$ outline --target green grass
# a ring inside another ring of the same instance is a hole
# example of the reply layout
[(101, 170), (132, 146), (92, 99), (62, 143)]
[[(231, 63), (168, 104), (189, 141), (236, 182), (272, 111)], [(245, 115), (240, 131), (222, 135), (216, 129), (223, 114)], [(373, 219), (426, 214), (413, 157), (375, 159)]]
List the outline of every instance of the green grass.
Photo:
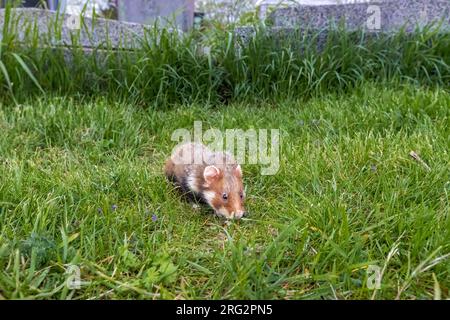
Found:
[[(325, 94), (308, 100), (284, 99), (256, 104), (234, 102), (223, 108), (197, 103), (174, 106), (155, 106), (150, 100), (145, 107), (100, 97), (96, 98), (49, 95), (26, 99), (19, 106), (11, 101), (0, 105), (0, 298), (70, 298), (74, 299), (155, 298), (217, 299), (221, 298), (298, 299), (324, 298), (329, 299), (426, 299), (450, 297), (450, 235), (449, 198), (450, 94), (447, 90), (407, 85), (384, 86), (365, 84), (346, 94)], [(248, 219), (226, 225), (205, 208), (197, 210), (183, 200), (162, 174), (162, 165), (175, 143), (170, 141), (171, 132), (179, 127), (192, 128), (194, 120), (202, 120), (204, 128), (280, 128), (282, 133), (281, 168), (275, 176), (261, 176), (257, 165), (243, 165), (250, 214)], [(368, 264), (385, 267), (380, 290), (369, 290), (366, 285)], [(71, 263), (79, 266), (84, 284), (79, 290), (69, 290), (64, 286)], [(414, 149), (429, 166), (430, 171), (408, 156)]]
[[(104, 299), (119, 298), (145, 298), (352, 299), (415, 299), (450, 298), (450, 224), (449, 211), (450, 171), (449, 154), (450, 134), (450, 34), (430, 26), (422, 31), (371, 36), (362, 32), (350, 32), (337, 28), (324, 37), (323, 33), (296, 30), (290, 37), (277, 37), (256, 25), (256, 36), (244, 44), (229, 30), (213, 29), (181, 36), (155, 26), (132, 53), (113, 49), (107, 39), (105, 47), (94, 48), (92, 55), (85, 55), (77, 40), (80, 34), (75, 30), (71, 50), (44, 46), (52, 44), (28, 22), (21, 25), (25, 31), (25, 47), (18, 37), (18, 21), (8, 6), (1, 32), (0, 57), (0, 298)], [(163, 162), (176, 144), (169, 139), (176, 128), (190, 128), (200, 119), (204, 128), (278, 129), (282, 131), (281, 168), (275, 176), (262, 176), (257, 165), (244, 165), (250, 216), (246, 219), (226, 225), (206, 208), (196, 209), (186, 203), (162, 175)], [(367, 289), (367, 268), (374, 264), (384, 271), (380, 290)], [(81, 289), (68, 289), (65, 284), (72, 266), (79, 266), (83, 283)], [(49, 33), (61, 38), (61, 20), (49, 24)], [(410, 158), (410, 151), (416, 151), (427, 165)], [(212, 48), (209, 54), (200, 54), (204, 45)], [(320, 51), (315, 40), (326, 39)]]
[[(106, 96), (112, 99), (125, 99), (139, 105), (148, 105), (151, 100), (153, 106), (200, 103), (205, 104), (229, 104), (250, 101), (270, 100), (275, 103), (279, 100), (313, 97), (332, 92), (342, 94), (350, 92), (365, 82), (380, 83), (402, 82), (431, 87), (450, 85), (450, 32), (435, 25), (410, 33), (402, 32), (372, 35), (362, 31), (349, 32), (339, 26), (332, 28), (326, 33), (309, 30), (293, 30), (287, 34), (276, 34), (259, 25), (254, 25), (255, 35), (246, 41), (235, 34), (232, 26), (225, 29), (211, 29), (182, 35), (157, 26), (148, 30), (143, 38), (138, 40), (122, 39), (123, 43), (133, 42), (136, 48), (132, 51), (113, 48), (109, 38), (93, 49), (91, 54), (84, 54), (80, 39), (82, 33), (92, 34), (92, 30), (81, 23), (82, 29), (73, 31), (70, 49), (55, 46), (55, 41), (62, 38), (62, 17), (49, 22), (48, 32), (37, 32), (33, 21), (21, 21), (8, 6), (4, 23), (0, 27), (2, 38), (0, 42), (0, 99), (20, 103), (32, 96), (58, 95), (71, 96)], [(209, 53), (202, 53), (205, 46), (210, 48)]]

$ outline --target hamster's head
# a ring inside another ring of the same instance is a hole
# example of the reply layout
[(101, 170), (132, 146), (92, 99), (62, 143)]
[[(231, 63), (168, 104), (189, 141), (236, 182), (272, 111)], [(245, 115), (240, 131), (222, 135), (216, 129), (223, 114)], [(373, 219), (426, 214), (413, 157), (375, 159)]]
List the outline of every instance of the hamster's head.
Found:
[(219, 168), (213, 165), (205, 167), (203, 175), (205, 181), (203, 194), (206, 201), (214, 210), (217, 215), (229, 219), (240, 219), (246, 214), (244, 206), (245, 198), (245, 193), (242, 180), (242, 171), (240, 165), (233, 165), (223, 168)]

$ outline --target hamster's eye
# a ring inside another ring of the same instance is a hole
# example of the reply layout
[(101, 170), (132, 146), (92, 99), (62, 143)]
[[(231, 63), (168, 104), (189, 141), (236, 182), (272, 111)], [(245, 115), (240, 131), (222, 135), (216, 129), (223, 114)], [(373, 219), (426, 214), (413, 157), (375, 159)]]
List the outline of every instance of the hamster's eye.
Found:
[(227, 193), (223, 193), (222, 198), (225, 200), (229, 199), (228, 198), (228, 194)]
[(240, 193), (240, 198), (243, 199), (244, 197), (243, 193)]

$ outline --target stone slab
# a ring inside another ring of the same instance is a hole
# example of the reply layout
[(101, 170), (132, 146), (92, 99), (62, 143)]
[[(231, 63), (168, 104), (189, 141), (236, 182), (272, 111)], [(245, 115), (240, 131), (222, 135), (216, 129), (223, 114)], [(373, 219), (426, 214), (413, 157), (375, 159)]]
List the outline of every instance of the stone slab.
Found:
[(450, 23), (450, 0), (388, 0), (354, 1), (336, 0), (334, 4), (322, 4), (318, 5), (308, 4), (302, 4), (283, 8), (275, 9), (271, 16), (274, 26), (279, 27), (295, 27), (317, 29), (325, 29), (330, 28), (332, 24), (345, 23), (345, 27), (349, 30), (362, 29), (375, 32), (379, 31), (386, 32), (396, 31), (405, 26), (405, 31), (411, 31), (418, 27), (423, 27), (430, 24), (443, 21), (443, 28), (449, 29)]
[[(30, 8), (17, 8), (12, 10), (11, 23), (19, 41), (27, 42), (27, 30), (33, 30), (35, 26), (40, 44), (45, 45), (70, 47), (76, 44), (83, 47), (90, 48), (111, 48), (132, 49), (139, 46), (139, 42), (145, 35), (145, 33), (151, 31), (151, 26), (146, 26), (141, 24), (122, 22), (106, 19), (81, 17), (74, 15), (65, 14), (61, 15), (54, 11)], [(0, 40), (3, 32), (5, 17), (5, 9), (0, 9)], [(55, 31), (55, 26), (60, 26), (61, 30)]]

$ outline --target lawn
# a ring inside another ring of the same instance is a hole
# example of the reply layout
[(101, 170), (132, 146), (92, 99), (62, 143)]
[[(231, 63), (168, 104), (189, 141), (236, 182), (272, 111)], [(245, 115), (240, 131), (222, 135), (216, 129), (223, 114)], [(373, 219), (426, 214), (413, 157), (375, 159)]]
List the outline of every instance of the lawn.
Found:
[[(110, 99), (48, 95), (29, 99), (18, 105), (12, 103), (0, 104), (0, 298), (54, 298), (93, 299), (142, 298), (151, 299), (321, 299), (416, 299), (449, 298), (450, 276), (450, 180), (450, 94), (447, 90), (407, 85), (374, 85), (366, 83), (345, 94), (323, 94), (315, 97), (254, 104), (234, 102), (226, 106), (195, 104), (172, 106), (139, 106)], [(204, 207), (199, 209), (184, 201), (162, 173), (164, 161), (176, 143), (170, 140), (172, 132), (179, 128), (192, 128), (194, 121), (203, 121), (203, 128), (281, 129), (280, 169), (276, 175), (262, 176), (258, 165), (243, 165), (249, 217), (226, 224)], [(378, 266), (381, 273), (381, 286), (375, 290), (367, 286), (372, 266)], [(66, 282), (74, 267), (79, 269), (82, 282), (80, 288), (68, 289)], [(424, 164), (410, 157), (411, 150), (419, 154)]]

